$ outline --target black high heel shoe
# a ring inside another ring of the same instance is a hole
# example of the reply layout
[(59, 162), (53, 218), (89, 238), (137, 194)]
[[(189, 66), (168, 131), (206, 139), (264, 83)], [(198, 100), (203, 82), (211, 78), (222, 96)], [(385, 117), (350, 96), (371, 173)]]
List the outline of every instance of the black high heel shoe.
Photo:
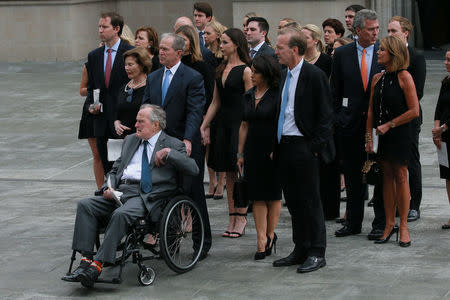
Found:
[(388, 236), (383, 239), (379, 239), (374, 241), (375, 244), (380, 244), (387, 243), (390, 239), (393, 234), (396, 233), (396, 242), (398, 242), (398, 239), (399, 229), (395, 224)]
[(399, 246), (402, 247), (407, 247), (411, 246), (411, 241), (405, 242), (399, 241)]
[(269, 236), (267, 236), (267, 242), (265, 254), (266, 256), (270, 256), (272, 253), (272, 248), (274, 249), (274, 253), (276, 253), (276, 248), (277, 236), (275, 232), (273, 238), (272, 243), (271, 245), (271, 240)]

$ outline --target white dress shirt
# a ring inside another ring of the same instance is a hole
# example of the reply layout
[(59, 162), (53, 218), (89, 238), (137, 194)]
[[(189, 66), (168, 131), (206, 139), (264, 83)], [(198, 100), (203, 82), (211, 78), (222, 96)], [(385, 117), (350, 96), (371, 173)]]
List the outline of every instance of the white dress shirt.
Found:
[[(296, 89), (299, 76), (303, 63), (303, 57), (300, 62), (290, 71), (292, 75), (290, 81), (288, 99), (285, 112), (285, 118), (283, 126), (282, 135), (287, 135), (304, 136), (299, 130), (295, 122), (294, 108), (295, 98)], [(282, 95), (284, 94), (285, 85), (283, 88)]]
[[(144, 145), (143, 140), (142, 141), (138, 148), (134, 154), (128, 165), (125, 169), (121, 178), (121, 180), (129, 179), (134, 180), (141, 180), (142, 157)], [(161, 130), (148, 140), (147, 153), (148, 161), (151, 162), (151, 158), (157, 141), (161, 133)]]

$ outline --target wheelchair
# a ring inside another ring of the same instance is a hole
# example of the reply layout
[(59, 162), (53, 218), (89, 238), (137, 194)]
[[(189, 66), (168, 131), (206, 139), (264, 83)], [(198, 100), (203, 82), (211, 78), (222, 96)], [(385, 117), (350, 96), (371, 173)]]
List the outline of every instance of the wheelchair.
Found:
[[(144, 261), (162, 258), (170, 269), (179, 274), (187, 272), (194, 268), (199, 259), (203, 249), (204, 241), (204, 225), (202, 217), (198, 208), (194, 202), (187, 196), (177, 193), (173, 193), (169, 196), (160, 197), (149, 200), (153, 205), (146, 217), (137, 219), (135, 223), (130, 226), (128, 233), (122, 241), (117, 250), (122, 253), (111, 266), (119, 266), (118, 276), (109, 280), (100, 278), (95, 282), (118, 284), (122, 282), (122, 272), (126, 262), (131, 257), (133, 263), (138, 265), (138, 271), (137, 278), (139, 283), (144, 286), (152, 285), (156, 277), (156, 273), (152, 267), (144, 265)], [(155, 239), (156, 243), (152, 245), (144, 243), (144, 238), (150, 233)], [(70, 265), (67, 275), (71, 274), (74, 261), (76, 260), (76, 251), (73, 249)], [(99, 235), (104, 233), (104, 229), (99, 229), (96, 244), (97, 250), (100, 245), (100, 240)], [(141, 250), (148, 250), (151, 255), (144, 256)]]

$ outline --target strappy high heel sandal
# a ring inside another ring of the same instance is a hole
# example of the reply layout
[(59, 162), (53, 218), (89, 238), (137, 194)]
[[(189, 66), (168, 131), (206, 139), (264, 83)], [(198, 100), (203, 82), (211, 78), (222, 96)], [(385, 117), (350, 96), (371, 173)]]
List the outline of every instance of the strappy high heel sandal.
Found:
[(234, 213), (234, 215), (239, 216), (244, 216), (245, 218), (245, 224), (241, 232), (234, 231), (229, 233), (231, 234), (228, 236), (231, 238), (238, 238), (242, 237), (245, 233), (245, 228), (247, 224), (247, 222), (246, 218), (247, 214), (238, 213)]

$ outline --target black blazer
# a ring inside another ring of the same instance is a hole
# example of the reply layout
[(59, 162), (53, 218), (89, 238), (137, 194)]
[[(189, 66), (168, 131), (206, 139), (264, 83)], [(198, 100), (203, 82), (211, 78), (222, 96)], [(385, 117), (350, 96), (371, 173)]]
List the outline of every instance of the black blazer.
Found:
[(129, 80), (124, 67), (123, 53), (128, 50), (134, 48), (121, 40), (119, 45), (111, 71), (111, 75), (108, 89), (105, 85), (104, 74), (104, 56), (105, 46), (100, 47), (92, 51), (88, 55), (88, 61), (86, 65), (88, 72), (88, 93), (89, 103), (93, 103), (93, 89), (100, 89), (100, 101), (103, 106), (103, 112), (94, 116), (94, 135), (97, 137), (110, 137), (115, 136), (114, 126), (114, 122), (116, 114), (116, 99), (120, 90)]
[[(331, 80), (331, 85), (334, 101), (333, 105), (334, 111), (335, 123), (339, 132), (347, 136), (358, 134), (365, 128), (370, 95), (373, 75), (378, 73), (385, 68), (377, 63), (377, 57), (376, 53), (379, 47), (379, 42), (377, 41), (374, 47), (368, 86), (366, 91), (364, 91), (360, 70), (357, 52), (356, 42), (351, 43), (336, 49), (334, 54), (332, 67)], [(348, 98), (348, 103), (347, 107), (343, 107), (343, 98)]]
[(420, 101), (423, 96), (423, 92), (426, 76), (426, 64), (424, 56), (416, 51), (415, 49), (408, 45), (408, 49), (410, 58), (410, 62), (407, 70), (411, 75), (414, 81), (416, 88), (417, 96)]
[[(192, 142), (196, 134), (198, 135), (200, 126), (203, 118), (203, 113), (205, 102), (205, 90), (202, 75), (194, 70), (181, 63), (172, 79), (164, 101), (163, 107), (166, 113), (166, 133), (181, 140), (186, 139)], [(147, 79), (143, 102), (161, 106), (162, 88), (162, 84), (165, 68), (161, 68), (148, 75)]]
[(262, 46), (260, 48), (256, 53), (254, 57), (256, 57), (263, 54), (270, 56), (271, 56), (276, 59), (277, 63), (278, 62), (278, 58), (275, 53), (274, 49), (271, 47), (265, 42), (264, 42)]
[[(330, 147), (325, 147), (327, 144), (332, 143), (332, 97), (327, 77), (325, 73), (315, 66), (304, 61), (299, 75), (296, 88), (294, 108), (295, 122), (299, 130), (311, 143), (311, 148), (313, 152), (317, 152), (323, 157), (328, 157), (327, 162), (332, 160), (330, 153), (323, 153)], [(280, 91), (278, 96), (277, 115), (277, 125), (280, 112), (281, 100), (283, 87), (286, 79), (287, 71), (283, 71), (280, 86)]]

